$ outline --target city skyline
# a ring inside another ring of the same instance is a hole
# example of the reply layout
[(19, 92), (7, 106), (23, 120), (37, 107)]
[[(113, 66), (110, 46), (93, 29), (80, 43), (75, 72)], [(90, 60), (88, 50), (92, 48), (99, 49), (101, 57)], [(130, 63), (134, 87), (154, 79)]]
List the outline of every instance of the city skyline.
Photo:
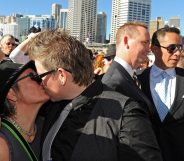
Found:
[[(40, 14), (45, 15), (51, 15), (52, 9), (52, 5), (53, 3), (57, 3), (62, 5), (62, 8), (67, 8), (67, 0), (47, 0), (47, 2), (42, 3), (44, 2), (34, 0), (30, 1), (16, 0), (9, 0), (5, 1), (2, 1), (0, 7), (0, 15), (10, 16), (13, 13), (20, 13), (26, 15), (30, 15), (34, 14), (36, 15)], [(152, 0), (151, 5), (151, 20), (157, 19), (155, 18), (159, 16), (163, 17), (164, 21), (168, 21), (170, 17), (175, 16), (179, 16), (181, 20), (181, 30), (183, 36), (184, 34), (184, 28), (183, 30), (184, 24), (184, 19), (183, 14), (184, 16), (183, 7), (184, 1), (182, 0), (169, 1), (163, 0), (161, 4), (159, 0)], [(111, 26), (111, 20), (112, 0), (97, 0), (97, 13), (101, 11), (104, 11), (107, 15), (107, 38), (109, 34)]]

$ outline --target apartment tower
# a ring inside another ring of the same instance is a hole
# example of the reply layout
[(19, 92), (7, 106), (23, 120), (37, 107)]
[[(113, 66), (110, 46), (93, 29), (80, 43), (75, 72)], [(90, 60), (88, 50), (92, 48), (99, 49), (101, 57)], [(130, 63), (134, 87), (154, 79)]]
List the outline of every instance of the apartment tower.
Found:
[(53, 5), (52, 3), (52, 15), (56, 22), (56, 27), (59, 27), (60, 26), (59, 21), (60, 23), (60, 13), (61, 5), (59, 4), (54, 3)]
[(105, 43), (106, 39), (106, 31), (107, 21), (107, 17), (105, 13), (106, 12), (100, 12), (97, 14), (97, 18), (96, 31), (96, 42), (99, 43)]
[(67, 29), (67, 19), (68, 13), (68, 9), (60, 9), (60, 24), (59, 22), (60, 26), (58, 27), (62, 28), (65, 32)]
[(139, 21), (144, 22), (148, 27), (149, 23), (151, 10), (151, 0), (112, 0), (112, 8), (111, 27), (110, 43), (115, 43), (116, 33), (118, 28), (125, 23), (129, 21)]
[(165, 26), (165, 22), (162, 17), (158, 17), (154, 20), (150, 20), (149, 31), (151, 39), (153, 34), (153, 33), (159, 29), (164, 27)]
[(171, 18), (170, 16), (169, 22), (169, 26), (179, 28), (177, 29), (181, 29), (180, 26), (180, 17), (178, 16), (172, 16)]
[(68, 17), (67, 28), (72, 36), (74, 36), (79, 40), (82, 42), (91, 42), (95, 41), (96, 19), (97, 1), (98, 0), (68, 0)]

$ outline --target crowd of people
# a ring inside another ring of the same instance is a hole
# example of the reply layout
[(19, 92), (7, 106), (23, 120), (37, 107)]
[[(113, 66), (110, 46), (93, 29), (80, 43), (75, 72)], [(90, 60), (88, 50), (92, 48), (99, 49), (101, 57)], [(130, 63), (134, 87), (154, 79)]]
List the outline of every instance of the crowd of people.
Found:
[[(119, 28), (116, 35), (116, 44), (110, 44), (106, 52), (100, 52), (93, 55), (92, 51), (88, 49), (77, 39), (58, 29), (42, 31), (31, 31), (26, 40), (18, 44), (15, 38), (11, 35), (4, 35), (0, 41), (0, 116), (1, 120), (0, 133), (0, 161), (72, 161), (177, 161), (184, 161), (184, 109), (183, 105), (184, 93), (183, 87), (184, 75), (184, 70), (177, 63), (182, 60), (183, 48), (182, 40), (179, 29), (167, 26), (156, 31), (151, 39), (147, 26), (140, 22), (133, 22), (126, 23)], [(155, 56), (154, 64), (150, 66), (148, 55), (151, 51)]]

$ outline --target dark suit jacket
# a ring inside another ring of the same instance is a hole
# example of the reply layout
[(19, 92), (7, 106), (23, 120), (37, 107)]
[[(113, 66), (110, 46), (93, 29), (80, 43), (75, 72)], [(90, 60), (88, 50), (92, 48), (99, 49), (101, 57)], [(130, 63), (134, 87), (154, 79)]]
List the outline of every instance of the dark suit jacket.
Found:
[[(156, 133), (161, 149), (163, 153), (164, 159), (166, 161), (184, 161), (184, 100), (183, 102), (184, 98), (183, 99), (184, 93), (184, 69), (179, 68), (175, 68), (176, 70), (176, 85), (175, 98), (170, 110), (170, 111), (166, 117), (163, 122), (161, 122), (155, 106), (154, 107), (154, 112), (153, 117), (155, 118), (154, 120), (154, 124), (157, 130)], [(153, 101), (150, 89), (150, 69), (152, 68), (148, 68), (139, 76), (139, 80), (140, 80), (142, 85), (142, 89), (146, 95), (146, 97), (147, 95), (153, 104)]]
[[(113, 62), (105, 75), (103, 76), (102, 81), (105, 84), (109, 87), (116, 91), (117, 91), (127, 96), (132, 98), (137, 101), (141, 103), (143, 107), (147, 108), (150, 114), (150, 116), (153, 116), (153, 113), (154, 111), (152, 107), (153, 106), (152, 104), (142, 91), (139, 89), (130, 75), (124, 68), (124, 67), (115, 61), (113, 61)], [(152, 117), (151, 120), (152, 122)]]

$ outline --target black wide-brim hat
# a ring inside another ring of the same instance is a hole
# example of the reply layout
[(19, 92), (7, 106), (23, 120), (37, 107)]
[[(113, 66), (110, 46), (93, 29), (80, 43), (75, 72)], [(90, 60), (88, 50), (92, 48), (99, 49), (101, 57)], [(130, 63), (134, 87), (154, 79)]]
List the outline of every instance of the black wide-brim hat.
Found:
[(5, 110), (5, 105), (4, 105), (8, 92), (10, 89), (12, 87), (19, 76), (19, 75), (27, 69), (30, 68), (36, 71), (34, 61), (30, 61), (26, 64), (25, 65), (21, 64), (15, 63), (9, 59), (8, 59), (0, 62), (0, 115), (3, 115)]

